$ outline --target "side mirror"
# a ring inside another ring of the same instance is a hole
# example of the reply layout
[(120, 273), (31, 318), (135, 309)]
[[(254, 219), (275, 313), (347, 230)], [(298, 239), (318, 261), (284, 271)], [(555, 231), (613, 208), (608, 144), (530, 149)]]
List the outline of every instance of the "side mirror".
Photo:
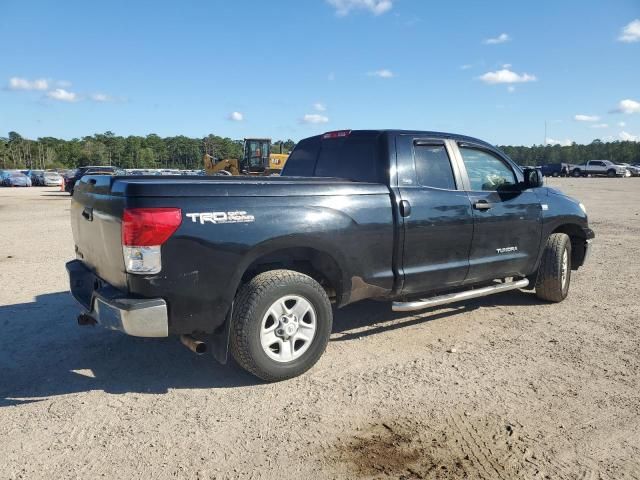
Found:
[(524, 188), (537, 188), (543, 186), (543, 176), (541, 170), (536, 168), (524, 168)]

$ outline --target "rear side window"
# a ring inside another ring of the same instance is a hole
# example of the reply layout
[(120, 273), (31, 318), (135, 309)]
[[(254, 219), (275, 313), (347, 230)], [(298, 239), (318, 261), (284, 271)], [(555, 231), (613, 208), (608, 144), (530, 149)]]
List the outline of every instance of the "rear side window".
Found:
[(460, 150), (468, 175), (472, 191), (494, 191), (504, 189), (508, 187), (516, 185), (517, 181), (516, 177), (512, 169), (502, 160), (492, 154), (479, 149), (460, 146)]
[(452, 190), (456, 189), (455, 181), (450, 161), (444, 145), (425, 145), (417, 144), (414, 148), (414, 156), (417, 181), (421, 186)]
[(362, 182), (384, 183), (383, 172), (380, 166), (379, 152), (380, 146), (377, 132), (354, 132), (346, 137), (324, 139), (320, 136), (308, 138), (298, 144), (287, 161), (282, 176), (300, 176), (333, 177)]
[(304, 139), (298, 143), (289, 157), (282, 172), (282, 176), (313, 176), (321, 141), (319, 136)]

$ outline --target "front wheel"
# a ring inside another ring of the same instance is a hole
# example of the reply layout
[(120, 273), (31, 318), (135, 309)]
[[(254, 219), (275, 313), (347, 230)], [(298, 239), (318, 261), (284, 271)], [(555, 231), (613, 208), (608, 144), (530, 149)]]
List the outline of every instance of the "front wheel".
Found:
[(265, 381), (279, 381), (300, 375), (312, 367), (319, 359), (326, 348), (332, 328), (332, 311), (329, 299), (323, 287), (309, 276), (291, 270), (274, 270), (259, 274), (241, 287), (235, 299), (231, 330), (231, 352), (236, 361), (246, 370)]
[(607, 176), (610, 177), (615, 177), (616, 175), (616, 171), (612, 169), (610, 169), (609, 171), (608, 169)]
[(545, 245), (540, 265), (537, 274), (535, 288), (537, 297), (552, 302), (559, 302), (563, 300), (567, 297), (569, 289), (571, 276), (571, 243), (568, 235), (561, 233), (554, 233), (549, 236)]

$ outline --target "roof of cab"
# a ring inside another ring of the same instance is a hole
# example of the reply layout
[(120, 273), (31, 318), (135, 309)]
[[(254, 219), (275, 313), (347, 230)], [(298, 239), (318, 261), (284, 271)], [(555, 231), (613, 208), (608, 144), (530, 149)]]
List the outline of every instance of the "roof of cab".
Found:
[[(458, 134), (445, 132), (441, 132), (421, 130), (384, 129), (361, 129), (356, 130), (351, 130), (350, 133), (360, 133), (364, 134), (368, 133), (373, 134), (398, 135), (418, 135), (433, 138), (451, 139), (456, 141), (474, 143), (494, 148), (496, 147), (485, 141), (474, 137)], [(332, 131), (326, 132), (317, 136), (321, 137)]]

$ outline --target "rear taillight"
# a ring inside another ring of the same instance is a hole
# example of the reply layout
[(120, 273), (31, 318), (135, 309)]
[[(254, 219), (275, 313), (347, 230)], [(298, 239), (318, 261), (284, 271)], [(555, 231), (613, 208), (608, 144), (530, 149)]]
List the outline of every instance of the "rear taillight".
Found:
[(323, 134), (322, 138), (325, 139), (343, 138), (349, 136), (351, 132), (351, 130), (340, 130), (338, 131), (334, 131)]
[(181, 210), (177, 208), (133, 208), (124, 210), (122, 221), (122, 237), (123, 253), (126, 271), (130, 273), (147, 274), (160, 272), (162, 266), (161, 257), (161, 245), (166, 242), (179, 227), (182, 220)]
[(182, 219), (181, 209), (177, 208), (133, 208), (124, 210), (122, 222), (122, 244), (128, 246), (156, 246), (161, 245), (168, 240), (171, 235), (177, 230), (181, 223)]

